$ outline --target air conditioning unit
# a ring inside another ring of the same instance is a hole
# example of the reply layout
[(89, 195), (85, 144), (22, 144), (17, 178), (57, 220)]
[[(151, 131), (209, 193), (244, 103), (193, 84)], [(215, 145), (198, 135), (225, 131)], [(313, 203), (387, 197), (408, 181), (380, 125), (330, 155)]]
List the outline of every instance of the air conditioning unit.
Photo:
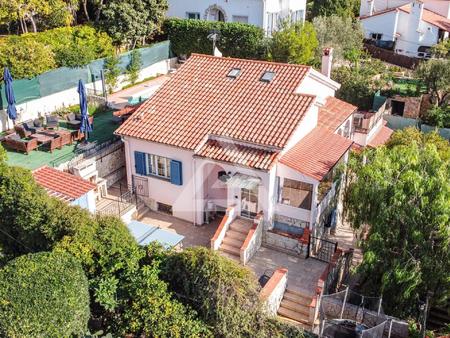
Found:
[(87, 160), (80, 163), (73, 167), (72, 168), (71, 170), (73, 174), (89, 181), (93, 183), (97, 183), (98, 177), (98, 172), (96, 168), (96, 163), (94, 159), (92, 160)]

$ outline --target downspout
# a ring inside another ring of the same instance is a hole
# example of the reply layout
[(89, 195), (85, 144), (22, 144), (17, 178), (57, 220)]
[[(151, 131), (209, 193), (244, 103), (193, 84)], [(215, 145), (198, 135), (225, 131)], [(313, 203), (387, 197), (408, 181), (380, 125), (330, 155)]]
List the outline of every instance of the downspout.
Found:
[(265, 33), (266, 37), (268, 33), (267, 30), (267, 23), (266, 8), (267, 8), (266, 4), (266, 0), (262, 0), (263, 4), (263, 11), (262, 15), (263, 19), (263, 26), (262, 28)]
[(196, 206), (197, 201), (197, 197), (196, 188), (197, 190), (196, 181), (196, 173), (197, 175), (196, 168), (196, 160), (194, 156), (192, 161), (193, 165), (193, 187), (194, 185), (193, 211), (194, 215), (193, 216), (193, 222), (195, 227), (197, 224), (196, 215), (197, 217), (197, 204)]
[(398, 25), (399, 12), (400, 11), (396, 10), (396, 14), (395, 19), (393, 35), (394, 46), (394, 50), (395, 52), (396, 42), (396, 37)]

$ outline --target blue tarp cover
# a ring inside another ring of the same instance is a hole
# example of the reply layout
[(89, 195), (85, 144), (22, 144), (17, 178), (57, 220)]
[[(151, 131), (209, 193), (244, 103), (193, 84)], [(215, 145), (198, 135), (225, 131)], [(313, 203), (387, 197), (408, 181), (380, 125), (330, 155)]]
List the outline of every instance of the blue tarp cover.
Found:
[(149, 225), (141, 222), (135, 221), (131, 221), (127, 226), (130, 232), (137, 241), (139, 245), (146, 246), (152, 242), (157, 241), (166, 248), (170, 248), (175, 246), (182, 242), (185, 237), (159, 228), (155, 226)]

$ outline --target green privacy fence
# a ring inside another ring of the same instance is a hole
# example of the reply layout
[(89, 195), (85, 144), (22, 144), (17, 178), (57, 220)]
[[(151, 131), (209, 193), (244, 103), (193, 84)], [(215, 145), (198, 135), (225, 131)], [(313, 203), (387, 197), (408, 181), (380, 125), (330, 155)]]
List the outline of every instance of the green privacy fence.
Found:
[[(99, 59), (93, 61), (84, 67), (72, 68), (63, 67), (42, 74), (32, 79), (28, 79), (14, 80), (13, 85), (14, 92), (17, 104), (23, 103), (53, 94), (76, 87), (81, 78), (86, 84), (101, 80), (101, 72), (103, 69), (104, 59)], [(141, 69), (146, 68), (156, 63), (167, 59), (173, 56), (170, 50), (170, 41), (165, 41), (145, 48), (137, 49), (141, 55), (142, 63)], [(121, 70), (121, 74), (124, 74), (130, 61), (130, 51), (119, 56), (120, 61), (118, 66)], [(0, 109), (5, 109), (7, 105), (4, 92), (3, 83), (0, 83)]]

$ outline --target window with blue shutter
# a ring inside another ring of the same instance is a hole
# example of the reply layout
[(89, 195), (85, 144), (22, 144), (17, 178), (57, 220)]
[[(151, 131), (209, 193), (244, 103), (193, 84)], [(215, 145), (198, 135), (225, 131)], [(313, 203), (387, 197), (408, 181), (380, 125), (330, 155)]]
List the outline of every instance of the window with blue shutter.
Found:
[(145, 157), (146, 154), (141, 152), (135, 151), (134, 155), (135, 157), (135, 166), (136, 174), (141, 175), (146, 175), (146, 161)]
[(170, 181), (172, 184), (181, 186), (182, 184), (182, 164), (180, 161), (172, 160), (170, 162), (170, 172), (171, 178), (170, 176)]

